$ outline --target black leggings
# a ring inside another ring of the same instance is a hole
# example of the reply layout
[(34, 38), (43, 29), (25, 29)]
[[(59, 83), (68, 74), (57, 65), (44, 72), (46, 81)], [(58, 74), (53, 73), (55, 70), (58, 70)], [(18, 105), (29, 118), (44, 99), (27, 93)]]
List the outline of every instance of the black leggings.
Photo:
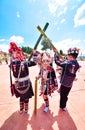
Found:
[(66, 87), (62, 85), (61, 84), (60, 93), (60, 108), (65, 108), (66, 106), (67, 101), (68, 99), (68, 95), (71, 89), (70, 87)]
[(23, 99), (21, 96), (20, 98), (20, 102), (27, 103), (29, 102), (29, 99)]

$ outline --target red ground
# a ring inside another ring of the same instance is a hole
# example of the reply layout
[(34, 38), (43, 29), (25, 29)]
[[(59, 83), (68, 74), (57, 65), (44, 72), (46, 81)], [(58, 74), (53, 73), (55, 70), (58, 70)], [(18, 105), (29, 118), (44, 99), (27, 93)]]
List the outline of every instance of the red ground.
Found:
[[(78, 80), (74, 82), (73, 88), (72, 89), (69, 95), (68, 99), (67, 108), (67, 112), (61, 111), (59, 109), (59, 93), (55, 92), (52, 96), (53, 97), (49, 97), (50, 103), (50, 109), (48, 113), (44, 113), (43, 110), (43, 106), (44, 108), (42, 97), (39, 96), (39, 94), (38, 92), (37, 109), (37, 113), (35, 116), (34, 111), (34, 96), (31, 100), (30, 98), (29, 107), (28, 115), (24, 113), (20, 115), (19, 112), (19, 99), (15, 98), (15, 96), (12, 97), (10, 91), (9, 69), (8, 66), (4, 64), (2, 65), (0, 65), (0, 130), (85, 130), (85, 89), (85, 61), (81, 61), (80, 64), (82, 67), (80, 71), (80, 72), (77, 73), (77, 76)], [(34, 88), (34, 81), (35, 77), (38, 73), (38, 67), (31, 67), (30, 70), (30, 75)], [(39, 91), (39, 88), (38, 89)]]

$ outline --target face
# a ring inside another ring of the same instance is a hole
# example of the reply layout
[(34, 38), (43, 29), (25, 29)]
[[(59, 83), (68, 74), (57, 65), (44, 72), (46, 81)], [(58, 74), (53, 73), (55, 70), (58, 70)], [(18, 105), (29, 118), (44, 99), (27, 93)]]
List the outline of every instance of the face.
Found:
[(68, 59), (69, 61), (73, 60), (73, 59), (72, 55), (68, 55)]
[(47, 68), (48, 64), (49, 66), (49, 61), (47, 60), (43, 60), (42, 62), (42, 66), (45, 68)]

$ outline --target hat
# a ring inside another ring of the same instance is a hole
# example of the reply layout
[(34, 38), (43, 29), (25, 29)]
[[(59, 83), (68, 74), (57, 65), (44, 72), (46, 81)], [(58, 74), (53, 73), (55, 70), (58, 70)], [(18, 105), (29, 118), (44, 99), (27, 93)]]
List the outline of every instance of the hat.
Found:
[(49, 54), (45, 52), (44, 54), (43, 52), (42, 61), (46, 60), (50, 62), (51, 60), (50, 54)]
[(74, 58), (78, 58), (77, 57), (79, 53), (79, 50), (81, 49), (75, 48), (69, 48), (68, 53), (68, 55), (72, 55)]
[(20, 50), (22, 49), (18, 47), (15, 42), (10, 42), (10, 46), (9, 53), (12, 54), (12, 58), (15, 58), (13, 59), (23, 61), (24, 60), (24, 56), (25, 56), (22, 50)]

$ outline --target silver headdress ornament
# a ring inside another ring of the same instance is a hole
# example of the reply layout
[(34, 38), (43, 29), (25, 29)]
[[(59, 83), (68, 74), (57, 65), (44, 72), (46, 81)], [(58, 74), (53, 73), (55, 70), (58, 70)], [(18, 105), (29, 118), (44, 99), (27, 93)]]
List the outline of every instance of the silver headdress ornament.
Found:
[(71, 55), (75, 57), (76, 59), (79, 53), (79, 50), (81, 49), (75, 48), (69, 48), (68, 53), (68, 55)]
[(49, 54), (45, 52), (46, 53), (43, 53), (42, 61), (46, 60), (50, 62), (51, 60), (50, 54)]

